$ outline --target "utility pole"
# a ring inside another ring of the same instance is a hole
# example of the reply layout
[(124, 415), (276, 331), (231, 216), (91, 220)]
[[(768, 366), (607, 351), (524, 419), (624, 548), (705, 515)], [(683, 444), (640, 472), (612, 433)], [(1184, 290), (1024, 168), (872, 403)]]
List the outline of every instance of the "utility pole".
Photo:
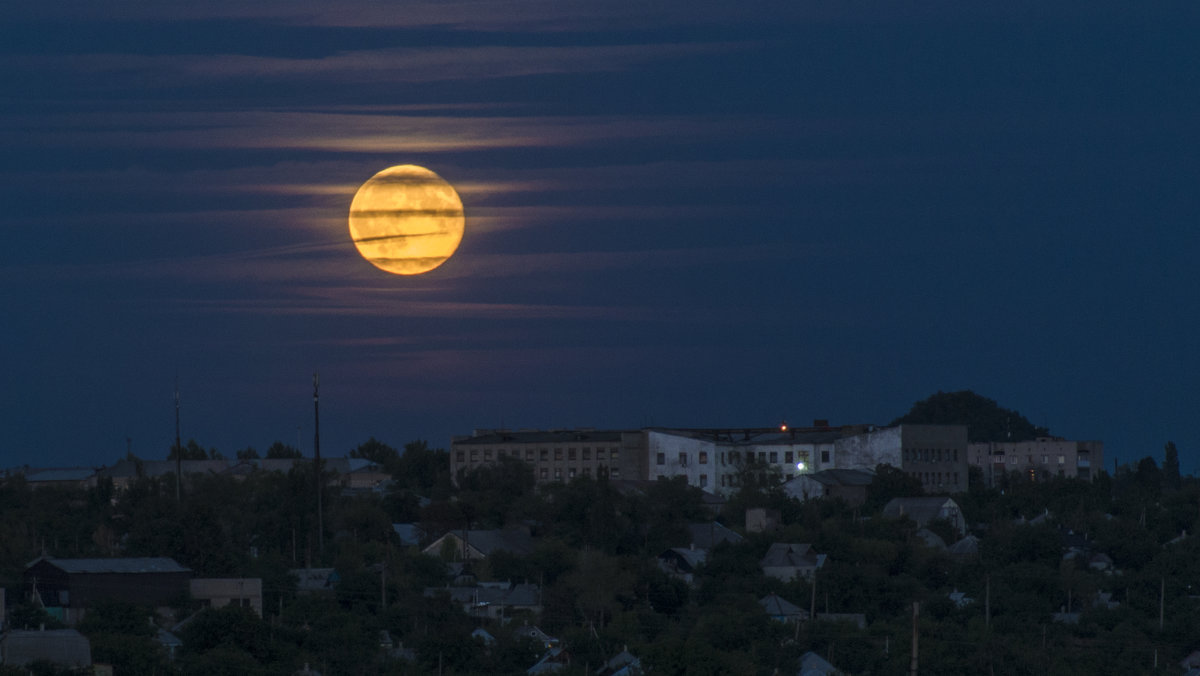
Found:
[(1165, 595), (1165, 576), (1160, 579), (1160, 598), (1159, 621), (1159, 628), (1161, 632), (1164, 627), (1164, 617)]
[(319, 374), (314, 371), (313, 380), (314, 423), (314, 463), (316, 478), (317, 508), (317, 521), (319, 553), (320, 560), (324, 561), (323, 516), (322, 500), (323, 486), (322, 466), (319, 447)]
[(990, 628), (990, 574), (986, 575), (985, 594), (985, 628)]
[(177, 466), (176, 471), (176, 495), (177, 503), (181, 502), (181, 466), (182, 452), (180, 428), (180, 398), (178, 384), (178, 379), (176, 376), (174, 393), (175, 413), (175, 446), (176, 462)]
[(918, 672), (918, 631), (919, 609), (919, 602), (913, 601), (912, 629), (912, 649), (909, 674), (912, 676), (917, 676)]

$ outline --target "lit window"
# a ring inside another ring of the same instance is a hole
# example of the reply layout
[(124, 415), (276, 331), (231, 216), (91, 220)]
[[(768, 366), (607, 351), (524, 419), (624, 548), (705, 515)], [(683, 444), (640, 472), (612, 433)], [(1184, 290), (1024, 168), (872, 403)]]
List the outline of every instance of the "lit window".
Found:
[(1059, 455), (1057, 459), (1059, 465), (1061, 465), (1065, 464), (1065, 456), (1063, 455)]

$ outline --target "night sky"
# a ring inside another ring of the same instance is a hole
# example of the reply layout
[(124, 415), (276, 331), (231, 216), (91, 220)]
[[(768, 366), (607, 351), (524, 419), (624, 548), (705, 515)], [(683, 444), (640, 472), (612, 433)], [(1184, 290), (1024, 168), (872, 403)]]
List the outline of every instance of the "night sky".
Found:
[[(174, 382), (181, 391), (183, 436), (226, 454), (282, 440), (312, 454), (312, 373), (321, 371), (321, 453), (340, 456), (371, 436), (396, 446), (421, 437), (440, 447), (475, 428), (807, 425), (813, 421), (886, 423), (937, 390), (972, 389), (1068, 438), (1104, 440), (1109, 469), (1178, 443), (1186, 473), (1200, 467), (1197, 407), (1200, 223), (1200, 11), (1194, 3), (608, 2), (580, 0), (390, 2), (293, 0), (111, 3), (77, 1), (7, 5), (0, 29), (0, 336), (4, 382), (0, 466), (109, 465), (127, 452), (163, 459), (174, 439)], [(379, 170), (397, 164), (425, 165), (459, 189), (468, 217), (456, 256), (423, 277), (388, 276), (356, 254), (346, 218), (355, 189)]]

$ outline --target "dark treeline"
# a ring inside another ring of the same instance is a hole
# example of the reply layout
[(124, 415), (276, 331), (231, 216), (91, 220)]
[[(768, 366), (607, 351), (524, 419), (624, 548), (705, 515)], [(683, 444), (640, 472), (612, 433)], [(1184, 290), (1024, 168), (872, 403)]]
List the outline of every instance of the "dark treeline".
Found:
[[(25, 565), (41, 553), (59, 557), (171, 556), (201, 577), (261, 577), (264, 591), (264, 618), (244, 609), (199, 610), (189, 598), (178, 599), (178, 616), (196, 615), (179, 633), (184, 644), (173, 663), (155, 641), (148, 610), (114, 602), (95, 607), (79, 628), (92, 641), (94, 661), (114, 664), (119, 674), (291, 674), (308, 664), (325, 674), (522, 674), (544, 651), (512, 631), (527, 621), (562, 639), (573, 658), (568, 674), (587, 674), (626, 646), (657, 674), (794, 674), (801, 654), (813, 649), (850, 674), (905, 674), (910, 661), (913, 602), (919, 602), (920, 673), (1142, 673), (1173, 672), (1182, 658), (1200, 646), (1200, 540), (1190, 536), (1200, 515), (1200, 480), (1179, 475), (1176, 450), (1104, 473), (1093, 483), (1062, 479), (1033, 484), (1014, 474), (988, 489), (974, 471), (970, 493), (955, 496), (980, 544), (978, 556), (959, 558), (925, 544), (911, 520), (884, 520), (878, 509), (892, 497), (921, 492), (904, 474), (881, 467), (866, 505), (853, 509), (838, 501), (795, 502), (773, 486), (747, 485), (725, 505), (718, 519), (747, 537), (712, 549), (691, 586), (659, 569), (655, 558), (668, 547), (688, 544), (686, 524), (713, 519), (698, 490), (680, 481), (659, 481), (643, 493), (622, 493), (602, 477), (536, 486), (528, 465), (509, 459), (450, 481), (446, 453), (414, 442), (402, 454), (373, 438), (354, 452), (386, 467), (396, 480), (387, 493), (346, 496), (335, 485), (327, 488), (323, 558), (317, 546), (313, 466), (302, 463), (288, 473), (188, 477), (178, 502), (173, 478), (138, 480), (119, 492), (108, 481), (87, 489), (31, 489), (19, 476), (0, 483), (0, 578), (10, 597), (10, 623), (15, 627), (54, 623), (30, 602), (21, 578)], [(443, 559), (401, 546), (390, 524), (419, 522), (433, 538), (448, 529), (526, 526), (538, 542), (529, 556), (499, 553), (468, 568), (477, 579), (540, 584), (542, 616), (517, 618), (504, 627), (469, 617), (444, 597), (425, 597), (424, 589), (451, 584)], [(814, 583), (764, 577), (758, 563), (772, 542), (810, 543), (829, 558)], [(818, 621), (798, 625), (769, 620), (757, 600), (773, 592), (807, 611), (865, 614), (868, 626)], [(299, 596), (289, 568), (335, 566), (340, 581), (330, 596)], [(1111, 560), (1114, 572), (1093, 568), (1085, 557), (1063, 559), (1068, 532)], [(772, 533), (744, 533), (746, 508), (778, 509), (782, 525)], [(404, 646), (406, 657), (380, 650), (381, 630)], [(489, 647), (469, 635), (481, 625), (498, 639)], [(975, 602), (957, 606), (949, 595), (957, 589)], [(948, 523), (930, 527), (953, 543)], [(1078, 613), (1070, 624), (1053, 621), (1060, 612)]]

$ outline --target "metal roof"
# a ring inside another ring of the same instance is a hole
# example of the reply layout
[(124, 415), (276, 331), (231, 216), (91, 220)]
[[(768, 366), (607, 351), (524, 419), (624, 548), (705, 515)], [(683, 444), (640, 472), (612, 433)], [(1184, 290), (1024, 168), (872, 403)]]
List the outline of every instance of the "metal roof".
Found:
[(492, 431), (454, 440), (453, 445), (487, 445), (512, 443), (519, 444), (542, 443), (582, 443), (593, 442), (613, 443), (621, 441), (622, 430), (536, 430), (534, 431)]
[(39, 557), (26, 566), (30, 567), (43, 561), (65, 572), (74, 574), (91, 573), (118, 573), (129, 574), (152, 573), (191, 573), (190, 569), (182, 566), (170, 557), (61, 559), (45, 557)]

